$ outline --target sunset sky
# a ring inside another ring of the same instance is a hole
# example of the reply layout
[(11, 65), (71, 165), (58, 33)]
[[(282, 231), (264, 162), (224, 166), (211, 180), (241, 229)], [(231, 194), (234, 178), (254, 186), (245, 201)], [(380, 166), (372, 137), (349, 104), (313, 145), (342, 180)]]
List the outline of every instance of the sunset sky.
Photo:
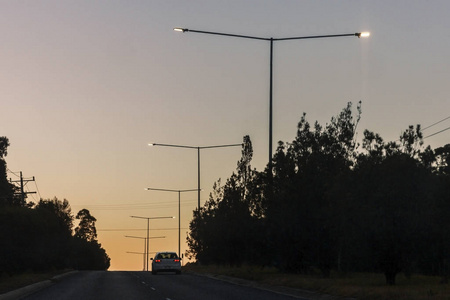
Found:
[[(112, 259), (111, 270), (142, 270), (142, 255), (126, 253), (144, 251), (143, 240), (124, 237), (146, 235), (146, 221), (129, 217), (133, 215), (147, 217), (178, 216), (178, 193), (146, 191), (147, 187), (178, 190), (197, 189), (197, 152), (193, 149), (149, 147), (148, 143), (206, 146), (241, 143), (244, 135), (250, 135), (254, 149), (253, 167), (261, 171), (268, 162), (269, 42), (193, 33), (176, 33), (174, 27), (272, 38), (349, 33), (371, 31), (368, 39), (353, 37), (326, 39), (281, 41), (274, 44), (274, 150), (278, 141), (291, 142), (295, 137), (297, 124), (304, 111), (311, 123), (317, 120), (324, 125), (350, 102), (362, 101), (362, 116), (357, 137), (366, 129), (379, 133), (386, 141), (394, 141), (410, 125), (421, 124), (424, 128), (444, 120), (424, 131), (425, 143), (434, 149), (450, 142), (450, 130), (432, 135), (450, 127), (450, 38), (450, 2), (413, 0), (331, 1), (204, 0), (88, 1), (0, 0), (0, 136), (8, 137), (11, 145), (6, 158), (9, 179), (16, 180), (20, 170), (26, 178), (35, 176), (36, 181), (27, 183), (27, 191), (37, 191), (29, 200), (56, 198), (69, 200), (74, 214), (86, 207), (97, 219), (98, 239)], [(236, 168), (241, 152), (239, 147), (201, 150), (201, 201), (206, 202), (216, 179), (226, 180)], [(150, 241), (150, 252), (178, 249), (178, 219), (161, 219), (150, 221), (150, 236), (167, 236)], [(197, 205), (197, 192), (181, 193), (181, 250), (186, 251), (185, 241), (189, 222)]]

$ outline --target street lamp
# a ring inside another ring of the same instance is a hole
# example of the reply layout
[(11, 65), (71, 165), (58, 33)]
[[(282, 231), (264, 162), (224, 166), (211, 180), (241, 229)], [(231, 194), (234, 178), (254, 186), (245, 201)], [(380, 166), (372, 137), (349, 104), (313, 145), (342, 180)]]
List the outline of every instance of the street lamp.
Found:
[(178, 232), (178, 256), (181, 257), (180, 243), (180, 239), (181, 221), (181, 216), (180, 212), (181, 208), (181, 204), (180, 198), (181, 198), (180, 194), (183, 192), (190, 192), (197, 191), (197, 189), (180, 190), (164, 189), (150, 188), (146, 188), (146, 190), (158, 191), (169, 192), (177, 192), (178, 194), (178, 221), (179, 225)]
[[(145, 260), (146, 262), (145, 256), (147, 252), (147, 242), (146, 244), (147, 238), (145, 237), (129, 236), (125, 235), (125, 237), (129, 238), (144, 239), (144, 252), (139, 254), (144, 254), (144, 258), (143, 259), (144, 263), (143, 270), (145, 270), (145, 265), (146, 267)], [(163, 238), (165, 238), (165, 236), (160, 236), (162, 237), (150, 237), (150, 239)], [(126, 252), (129, 253), (137, 253), (135, 252)]]
[(327, 35), (305, 36), (296, 37), (278, 38), (272, 38), (251, 36), (234, 34), (223, 33), (197, 30), (193, 30), (186, 28), (180, 28), (178, 27), (173, 30), (175, 31), (184, 33), (189, 32), (206, 34), (224, 36), (250, 39), (268, 41), (270, 42), (270, 84), (269, 107), (269, 166), (269, 175), (272, 179), (272, 132), (273, 124), (272, 120), (273, 78), (273, 43), (276, 41), (296, 40), (303, 39), (315, 39), (320, 38), (343, 37), (355, 36), (359, 38), (371, 36), (369, 32), (364, 32), (343, 34)]
[(146, 271), (148, 271), (148, 267), (149, 263), (148, 264), (149, 258), (149, 238), (150, 240), (149, 233), (149, 220), (152, 219), (161, 219), (176, 218), (174, 217), (147, 217), (135, 216), (131, 216), (131, 218), (147, 219), (147, 236), (146, 241), (147, 239), (146, 256)]
[(173, 147), (180, 148), (197, 149), (198, 165), (198, 210), (200, 210), (200, 194), (201, 190), (200, 183), (200, 150), (204, 149), (217, 148), (232, 147), (239, 146), (243, 146), (243, 143), (237, 144), (222, 145), (206, 146), (198, 147), (192, 146), (178, 145), (166, 144), (152, 143), (147, 144), (150, 146), (156, 146)]

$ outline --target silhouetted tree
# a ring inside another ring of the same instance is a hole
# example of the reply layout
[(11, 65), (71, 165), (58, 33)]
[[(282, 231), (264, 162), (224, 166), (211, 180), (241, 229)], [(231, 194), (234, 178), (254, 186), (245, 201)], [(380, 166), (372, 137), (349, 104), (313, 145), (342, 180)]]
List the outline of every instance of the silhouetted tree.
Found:
[(11, 275), (25, 271), (27, 269), (35, 269), (37, 255), (36, 251), (37, 246), (36, 242), (39, 242), (38, 238), (44, 231), (45, 226), (39, 223), (39, 219), (34, 211), (24, 207), (10, 206), (0, 208), (0, 273), (4, 272)]
[(0, 243), (2, 243), (0, 248), (2, 252), (0, 256), (4, 261), (0, 263), (1, 271), (5, 271), (11, 273), (19, 273), (28, 269), (38, 271), (43, 271), (53, 269), (63, 269), (69, 267), (69, 258), (71, 249), (70, 245), (72, 240), (70, 207), (67, 201), (61, 201), (56, 198), (49, 200), (41, 200), (39, 205), (35, 208), (11, 206), (4, 209), (0, 210)]
[(329, 276), (332, 269), (347, 271), (382, 272), (385, 276), (387, 284), (394, 285), (398, 272), (403, 272), (408, 276), (415, 272), (442, 276), (445, 283), (449, 274), (450, 244), (450, 144), (433, 150), (429, 146), (423, 149), (423, 138), (420, 126), (409, 126), (401, 135), (398, 141), (386, 142), (377, 134), (365, 129), (361, 145), (356, 144), (356, 131), (361, 113), (361, 105), (357, 106), (356, 115), (352, 111), (352, 106), (350, 102), (341, 113), (323, 127), (317, 122), (310, 126), (304, 113), (298, 125), (297, 135), (292, 143), (279, 142), (273, 160), (273, 176), (268, 176), (269, 169), (259, 172), (250, 168), (252, 149), (246, 141), (236, 170), (222, 187), (220, 180), (215, 183), (213, 192), (204, 206), (194, 212), (188, 239), (189, 255), (202, 263), (238, 264), (245, 262), (263, 265), (271, 264), (286, 272), (307, 272), (313, 268), (319, 268), (325, 276)]
[(387, 284), (394, 285), (396, 276), (401, 270), (407, 274), (411, 273), (413, 261), (417, 261), (417, 255), (420, 251), (420, 241), (426, 237), (427, 223), (430, 219), (432, 205), (431, 172), (419, 159), (422, 145), (420, 128), (411, 126), (401, 135), (400, 144), (393, 142), (385, 144), (379, 136), (368, 131), (364, 133), (363, 147), (367, 153), (359, 156), (359, 160), (354, 176), (357, 188), (354, 193), (360, 217), (356, 225), (365, 233), (367, 240), (363, 240), (370, 248), (370, 252), (367, 252), (366, 262), (373, 261), (377, 263), (371, 267), (375, 270), (380, 269), (385, 275)]
[(76, 218), (80, 220), (79, 225), (75, 228), (75, 232), (74, 237), (77, 238), (83, 239), (89, 242), (97, 239), (97, 234), (95, 224), (96, 220), (97, 221), (95, 217), (93, 217), (87, 209), (82, 209), (77, 213)]
[(424, 241), (424, 249), (429, 250), (420, 252), (425, 255), (421, 263), (422, 268), (428, 273), (442, 276), (442, 281), (447, 283), (450, 270), (450, 182), (450, 144), (445, 145), (434, 150), (435, 158), (434, 169), (434, 198), (433, 205), (434, 209), (433, 214), (430, 219), (432, 226), (427, 237)]
[(0, 136), (0, 207), (7, 205), (14, 205), (19, 206), (24, 205), (19, 198), (14, 196), (15, 186), (8, 181), (7, 176), (7, 165), (5, 159), (7, 155), (7, 149), (9, 146), (9, 138)]
[(72, 238), (73, 220), (73, 216), (71, 212), (71, 208), (69, 203), (66, 199), (60, 200), (55, 197), (52, 199), (40, 200), (36, 206), (35, 211), (41, 216), (42, 220), (47, 228), (42, 236), (39, 237), (46, 252), (46, 257), (48, 256), (51, 261), (47, 262), (47, 265), (57, 268), (61, 268), (66, 267), (69, 263), (70, 244)]
[(107, 270), (110, 266), (110, 259), (106, 252), (96, 240), (89, 241), (82, 239), (78, 237), (74, 237), (72, 245), (71, 260), (72, 267), (78, 270)]
[(81, 270), (107, 270), (110, 265), (110, 259), (106, 252), (97, 241), (97, 233), (95, 225), (96, 218), (90, 214), (89, 210), (83, 209), (76, 214), (76, 219), (80, 220), (78, 225), (75, 229), (72, 246), (72, 257), (71, 259), (73, 268)]
[(256, 215), (257, 205), (249, 195), (253, 195), (253, 189), (249, 188), (255, 176), (255, 171), (251, 169), (250, 165), (253, 153), (251, 142), (249, 137), (245, 135), (243, 146), (241, 159), (238, 161), (237, 172), (232, 174), (223, 187), (221, 185), (220, 180), (214, 184), (214, 190), (205, 206), (194, 212), (194, 217), (190, 224), (191, 231), (188, 238), (189, 252), (190, 257), (195, 257), (199, 262), (208, 263), (211, 261), (224, 264), (239, 265), (254, 258), (256, 254), (255, 246), (257, 235), (255, 231), (256, 228), (255, 223), (259, 221)]
[(16, 188), (7, 179), (5, 158), (10, 141), (5, 137), (0, 137), (0, 276), (4, 273), (12, 275), (28, 270), (43, 271), (54, 269), (75, 268), (105, 270), (109, 268), (110, 259), (106, 252), (96, 240), (97, 236), (95, 225), (96, 219), (85, 208), (76, 215), (80, 221), (73, 236), (73, 217), (69, 203), (66, 199), (60, 200), (56, 198), (50, 199), (41, 199), (36, 206), (26, 204), (21, 198), (14, 195)]
[(346, 190), (348, 177), (354, 158), (356, 128), (360, 118), (360, 106), (357, 107), (358, 113), (354, 119), (350, 102), (347, 107), (325, 127), (320, 126), (317, 122), (311, 127), (304, 114), (298, 125), (297, 136), (293, 143), (287, 145), (280, 143), (273, 160), (274, 170), (274, 196), (267, 209), (267, 214), (272, 242), (275, 246), (275, 252), (276, 264), (283, 270), (291, 272), (306, 271), (310, 265), (314, 265), (320, 268), (325, 276), (329, 276), (332, 266), (337, 264), (339, 253), (338, 245), (342, 243), (343, 218), (339, 213), (345, 211), (339, 208), (346, 202)]
[(8, 138), (4, 136), (0, 136), (0, 159), (4, 159), (5, 156), (6, 158), (7, 152), (7, 148), (8, 148), (10, 144), (9, 145), (9, 140)]
[(437, 148), (435, 151), (436, 170), (440, 175), (449, 176), (450, 176), (450, 144), (446, 144), (445, 146)]
[(0, 210), (0, 273), (15, 274), (28, 270), (41, 271), (70, 268), (104, 270), (109, 269), (110, 259), (104, 250), (94, 237), (95, 224), (91, 221), (95, 218), (84, 209), (80, 215), (84, 222), (80, 225), (87, 230), (77, 230), (78, 236), (72, 236), (73, 217), (67, 200), (62, 201), (56, 198), (49, 200), (41, 200), (35, 208), (24, 206), (6, 206)]

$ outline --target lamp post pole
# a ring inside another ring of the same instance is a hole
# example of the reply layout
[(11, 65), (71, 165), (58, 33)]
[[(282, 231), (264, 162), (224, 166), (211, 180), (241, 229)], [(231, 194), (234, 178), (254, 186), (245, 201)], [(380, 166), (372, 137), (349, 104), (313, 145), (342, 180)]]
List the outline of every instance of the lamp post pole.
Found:
[(162, 219), (175, 218), (173, 217), (147, 217), (135, 216), (131, 216), (131, 218), (147, 219), (147, 234), (146, 241), (147, 239), (146, 256), (146, 271), (148, 271), (148, 267), (149, 263), (148, 264), (149, 258), (149, 238), (150, 240), (149, 233), (149, 223), (150, 219)]
[(217, 148), (232, 147), (239, 146), (243, 146), (243, 144), (242, 143), (238, 144), (218, 145), (210, 146), (200, 146), (202, 147), (196, 146), (175, 145), (170, 144), (150, 143), (149, 146), (156, 146), (171, 147), (182, 148), (195, 149), (197, 150), (198, 166), (198, 190), (197, 188), (198, 194), (198, 210), (200, 210), (200, 194), (201, 190), (200, 183), (200, 150), (205, 149)]
[[(146, 249), (147, 245), (147, 238), (145, 237), (129, 236), (126, 235), (125, 237), (129, 238), (144, 239), (144, 253), (140, 253), (140, 254), (144, 254), (144, 263), (143, 270), (145, 270), (145, 256), (147, 252), (147, 247)], [(150, 239), (163, 238), (165, 238), (165, 236), (162, 236), (158, 237), (150, 237)], [(137, 253), (135, 252), (127, 252), (130, 253)]]
[(270, 41), (270, 83), (269, 106), (269, 158), (268, 162), (269, 176), (271, 181), (272, 175), (272, 146), (273, 112), (272, 108), (273, 100), (273, 45), (275, 41), (297, 40), (304, 39), (330, 38), (333, 37), (346, 37), (355, 36), (359, 38), (362, 37), (367, 37), (371, 34), (367, 32), (351, 33), (343, 34), (327, 35), (305, 36), (294, 37), (280, 38), (272, 38), (243, 35), (224, 33), (214, 32), (208, 31), (194, 30), (186, 28), (181, 28), (178, 27), (173, 30), (176, 31), (185, 33), (189, 32), (232, 37), (250, 39), (266, 41)]
[(146, 190), (156, 191), (171, 192), (177, 192), (178, 194), (178, 255), (181, 259), (181, 249), (180, 245), (181, 245), (180, 241), (181, 219), (181, 212), (180, 214), (181, 208), (181, 193), (186, 192), (190, 192), (197, 191), (197, 189), (178, 190), (166, 189), (150, 188), (146, 188)]

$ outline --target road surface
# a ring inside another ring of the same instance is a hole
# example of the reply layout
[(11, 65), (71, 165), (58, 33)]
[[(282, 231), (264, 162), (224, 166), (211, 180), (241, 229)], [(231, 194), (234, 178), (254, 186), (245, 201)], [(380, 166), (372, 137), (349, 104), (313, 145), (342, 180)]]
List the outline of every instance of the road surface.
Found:
[(92, 299), (99, 300), (122, 299), (171, 300), (234, 300), (238, 299), (253, 300), (276, 300), (299, 299), (308, 300), (304, 298), (297, 298), (261, 289), (238, 285), (215, 279), (191, 274), (163, 274), (153, 275), (149, 272), (131, 272), (83, 271), (66, 278), (23, 299), (29, 300), (70, 299), (81, 299), (85, 300)]

